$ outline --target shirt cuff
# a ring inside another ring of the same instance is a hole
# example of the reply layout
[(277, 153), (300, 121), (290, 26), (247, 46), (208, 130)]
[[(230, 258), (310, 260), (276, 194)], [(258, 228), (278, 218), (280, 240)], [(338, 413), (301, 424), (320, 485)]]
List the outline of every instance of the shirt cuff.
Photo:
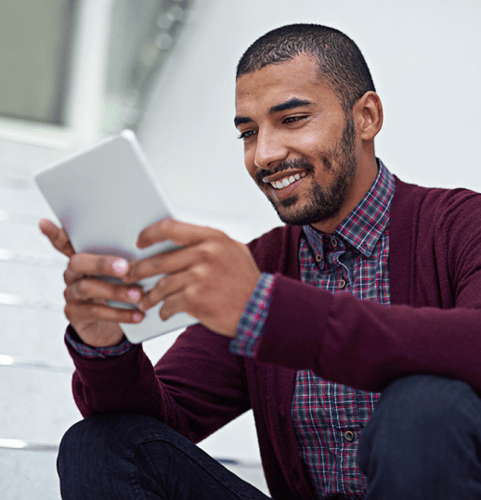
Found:
[(133, 345), (126, 339), (116, 346), (94, 348), (83, 343), (71, 325), (69, 325), (65, 334), (65, 338), (69, 345), (79, 354), (87, 358), (104, 358), (121, 355), (130, 350)]
[(265, 322), (267, 317), (271, 294), (274, 281), (274, 275), (266, 273), (262, 273), (259, 279), (252, 295), (239, 321), (237, 329), (237, 335), (230, 343), (230, 351), (235, 354), (250, 357), (255, 357), (259, 346)]

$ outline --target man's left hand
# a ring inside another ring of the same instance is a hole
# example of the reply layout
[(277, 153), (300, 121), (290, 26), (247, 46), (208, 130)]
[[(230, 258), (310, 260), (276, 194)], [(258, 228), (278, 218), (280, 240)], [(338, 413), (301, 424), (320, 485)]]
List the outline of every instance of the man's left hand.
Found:
[(256, 286), (260, 272), (247, 246), (230, 238), (220, 230), (184, 223), (168, 218), (153, 224), (140, 233), (137, 243), (138, 248), (146, 248), (156, 243), (168, 240), (184, 248), (162, 253), (136, 262), (131, 263), (131, 270), (123, 280), (128, 283), (133, 283), (148, 277), (165, 274), (145, 296), (139, 306), (144, 311), (163, 301), (160, 313), (161, 319), (166, 320), (178, 312), (186, 312), (200, 321), (203, 325), (220, 334), (233, 338), (237, 331), (237, 325)]

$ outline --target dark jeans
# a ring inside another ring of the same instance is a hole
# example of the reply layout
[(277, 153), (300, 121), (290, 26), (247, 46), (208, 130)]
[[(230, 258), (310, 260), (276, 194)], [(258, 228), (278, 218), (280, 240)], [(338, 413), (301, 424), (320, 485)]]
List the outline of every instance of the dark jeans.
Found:
[(400, 379), (394, 382), (383, 392), (369, 424), (361, 436), (358, 461), (367, 478), (367, 500), (481, 500), (481, 400), (468, 384), (459, 381), (427, 375), (416, 375)]
[[(370, 423), (361, 436), (359, 462), (367, 477), (368, 491), (365, 500), (481, 500), (481, 401), (466, 383), (430, 376), (410, 376), (396, 381), (384, 391)], [(182, 436), (153, 418), (137, 415), (110, 415), (98, 417), (91, 417), (73, 426), (66, 434), (61, 444), (58, 463), (63, 500), (91, 500), (96, 499), (135, 500), (240, 499), (265, 500), (269, 498), (237, 477)]]
[(232, 473), (184, 437), (154, 418), (140, 415), (108, 415), (91, 417), (74, 425), (66, 434), (61, 443), (58, 462), (62, 499), (67, 500), (157, 500), (161, 499), (230, 500), (268, 500), (267, 496)]

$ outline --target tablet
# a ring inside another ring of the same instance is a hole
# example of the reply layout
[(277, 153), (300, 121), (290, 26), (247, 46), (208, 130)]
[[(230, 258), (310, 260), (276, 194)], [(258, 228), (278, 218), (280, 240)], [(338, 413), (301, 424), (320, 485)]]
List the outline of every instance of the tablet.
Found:
[[(76, 252), (120, 256), (130, 261), (144, 258), (177, 247), (171, 242), (162, 242), (146, 249), (138, 249), (135, 244), (141, 231), (151, 224), (174, 214), (165, 194), (138, 142), (134, 132), (127, 130), (116, 136), (110, 137), (80, 152), (42, 170), (35, 175), (37, 185), (68, 235)], [(121, 324), (126, 337), (135, 344), (198, 322), (186, 313), (178, 313), (166, 321), (161, 320), (159, 313), (162, 303), (147, 311), (144, 321), (138, 324)], [(153, 287), (161, 276), (144, 279), (139, 284), (146, 291)], [(117, 307), (134, 307), (130, 304), (110, 303)]]

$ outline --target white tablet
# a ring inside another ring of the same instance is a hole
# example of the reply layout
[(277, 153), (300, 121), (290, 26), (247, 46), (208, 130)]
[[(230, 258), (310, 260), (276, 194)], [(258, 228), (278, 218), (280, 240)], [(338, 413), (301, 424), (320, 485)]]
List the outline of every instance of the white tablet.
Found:
[[(153, 223), (173, 214), (166, 197), (133, 132), (127, 129), (118, 135), (105, 139), (93, 146), (48, 167), (35, 175), (36, 183), (67, 233), (76, 252), (113, 255), (130, 260), (141, 259), (176, 247), (170, 242), (165, 242), (140, 250), (135, 245), (140, 231)], [(121, 324), (125, 334), (131, 342), (137, 343), (198, 322), (185, 313), (180, 313), (165, 321), (161, 320), (159, 314), (161, 304), (148, 311), (141, 324)], [(146, 290), (152, 288), (161, 276), (145, 279), (139, 284)], [(119, 308), (133, 306), (116, 303)]]

